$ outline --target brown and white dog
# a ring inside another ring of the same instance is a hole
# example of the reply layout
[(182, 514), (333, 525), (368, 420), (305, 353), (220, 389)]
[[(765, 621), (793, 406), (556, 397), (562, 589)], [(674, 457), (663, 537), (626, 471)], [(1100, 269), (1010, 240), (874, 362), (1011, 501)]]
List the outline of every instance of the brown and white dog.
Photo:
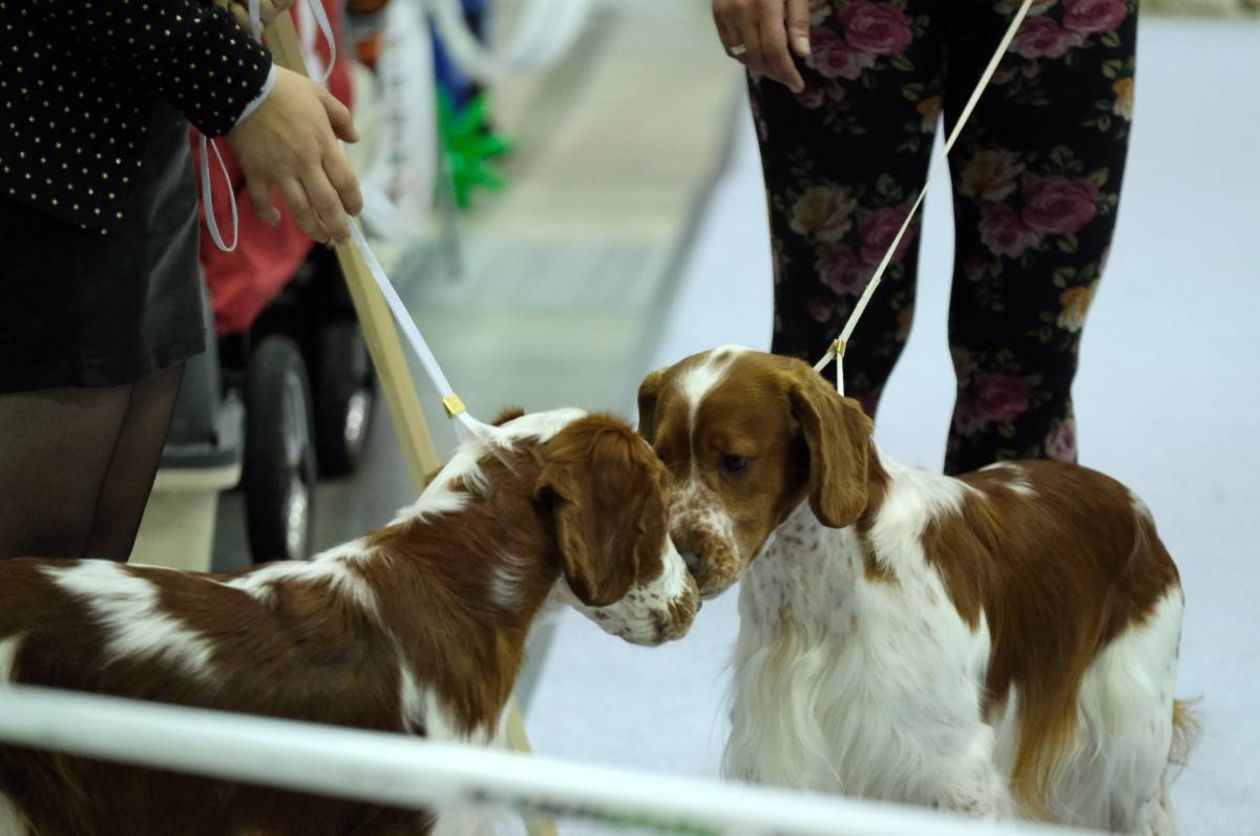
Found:
[(944, 808), (989, 817), (1020, 816), (1123, 832), (1166, 835), (1176, 832), (1168, 795), (1171, 767), (1188, 744), (1189, 716), (1174, 696), (1183, 600), (1178, 574), (1143, 503), (1120, 484), (1090, 469), (1054, 462), (1006, 463), (955, 479), (901, 467), (875, 448), (863, 411), (801, 361), (728, 347), (696, 355), (648, 376), (639, 391), (640, 427), (672, 474), (671, 534), (707, 597), (719, 594), (742, 577), (730, 733), (723, 769), (730, 778)]
[[(495, 430), (492, 444), (466, 443), (419, 497), (385, 528), (320, 555), (313, 562), (273, 564), (231, 576), (196, 574), (94, 561), (0, 560), (0, 685), (18, 682), (193, 706), (405, 733), (442, 741), (494, 742), (517, 675), (530, 625), (550, 602), (569, 602), (608, 631), (635, 643), (654, 644), (686, 634), (698, 606), (698, 590), (666, 533), (667, 475), (645, 442), (625, 422), (572, 409), (514, 417)], [(147, 835), (427, 833), (432, 816), (0, 746), (0, 833)]]

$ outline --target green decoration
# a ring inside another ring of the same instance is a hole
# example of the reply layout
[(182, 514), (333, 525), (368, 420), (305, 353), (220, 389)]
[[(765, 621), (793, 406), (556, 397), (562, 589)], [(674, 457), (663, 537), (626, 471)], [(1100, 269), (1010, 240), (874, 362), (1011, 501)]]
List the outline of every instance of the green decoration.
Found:
[(490, 129), (486, 117), (486, 103), (484, 94), (475, 96), (457, 112), (447, 92), (441, 89), (438, 94), (438, 130), (453, 186), (455, 200), (458, 208), (464, 211), (470, 207), (474, 192), (479, 188), (494, 192), (502, 191), (506, 184), (502, 176), (490, 162), (510, 150), (512, 142)]

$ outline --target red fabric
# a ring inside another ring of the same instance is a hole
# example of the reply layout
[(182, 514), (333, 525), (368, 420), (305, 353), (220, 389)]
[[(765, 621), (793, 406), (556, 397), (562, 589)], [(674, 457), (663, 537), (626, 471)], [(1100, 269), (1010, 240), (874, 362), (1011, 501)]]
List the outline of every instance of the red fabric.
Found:
[[(270, 301), (274, 299), (303, 263), (314, 243), (301, 229), (286, 208), (278, 189), (273, 196), (274, 205), (281, 211), (281, 221), (274, 227), (262, 221), (250, 200), (240, 168), (223, 138), (216, 141), (226, 164), (231, 190), (235, 195), (239, 221), (238, 247), (231, 253), (221, 251), (214, 243), (205, 224), (204, 204), (199, 203), (201, 218), (200, 260), (211, 297), (217, 336), (223, 336), (247, 330)], [(324, 4), (337, 37), (337, 58), (328, 81), (329, 90), (341, 103), (351, 106), (351, 80), (348, 66), (344, 60), (340, 36), (339, 1), (325, 0)], [(213, 209), (223, 240), (231, 241), (231, 215), (228, 184), (224, 180), (212, 150), (209, 161), (211, 174)], [(199, 143), (195, 130), (191, 136), (194, 162), (200, 187)], [(316, 36), (316, 52), (325, 63), (328, 59), (328, 49), (321, 36)]]

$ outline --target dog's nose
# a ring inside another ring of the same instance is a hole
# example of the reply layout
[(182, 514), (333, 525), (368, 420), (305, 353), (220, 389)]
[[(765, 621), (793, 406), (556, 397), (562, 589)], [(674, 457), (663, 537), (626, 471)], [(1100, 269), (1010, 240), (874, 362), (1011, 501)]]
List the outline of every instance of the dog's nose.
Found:
[(699, 572), (700, 564), (700, 559), (698, 553), (691, 551), (681, 551), (680, 553), (689, 572), (694, 576)]

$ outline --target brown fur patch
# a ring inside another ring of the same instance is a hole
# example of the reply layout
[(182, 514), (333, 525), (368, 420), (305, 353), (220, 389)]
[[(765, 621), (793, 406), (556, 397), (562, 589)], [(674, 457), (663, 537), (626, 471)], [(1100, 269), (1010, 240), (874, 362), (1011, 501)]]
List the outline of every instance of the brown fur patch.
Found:
[(1021, 462), (1017, 473), (1036, 494), (1029, 498), (1011, 489), (1012, 468), (989, 469), (961, 477), (970, 488), (960, 513), (943, 515), (930, 522), (922, 536), (926, 558), (940, 570), (948, 593), (961, 616), (974, 630), (983, 611), (993, 641), (986, 686), (985, 712), (991, 716), (1015, 686), (1020, 696), (1021, 737), (1010, 789), (1025, 811), (1043, 813), (1045, 787), (1064, 753), (1071, 748), (1077, 733), (1077, 699), (1083, 675), (1101, 651), (1126, 628), (1144, 623), (1156, 605), (1178, 581), (1178, 572), (1146, 516), (1137, 512), (1130, 492), (1114, 480), (1088, 469), (1052, 462)]
[(583, 422), (582, 432), (563, 432), (545, 446), (546, 465), (539, 477), (536, 488), (554, 504), (556, 528), (566, 576), (573, 591), (589, 606), (605, 606), (622, 598), (632, 585), (657, 579), (664, 570), (661, 551), (665, 541), (665, 511), (668, 500), (668, 484), (664, 467), (637, 435), (620, 420), (606, 416), (592, 416)]
[(518, 407), (505, 407), (496, 417), (491, 423), (494, 427), (500, 427), (512, 421), (524, 416), (527, 412), (523, 409)]
[(1182, 767), (1188, 762), (1189, 756), (1202, 734), (1202, 722), (1197, 706), (1198, 700), (1183, 700), (1179, 699), (1174, 701), (1173, 714), (1173, 726), (1174, 734), (1169, 759), (1170, 763)]

